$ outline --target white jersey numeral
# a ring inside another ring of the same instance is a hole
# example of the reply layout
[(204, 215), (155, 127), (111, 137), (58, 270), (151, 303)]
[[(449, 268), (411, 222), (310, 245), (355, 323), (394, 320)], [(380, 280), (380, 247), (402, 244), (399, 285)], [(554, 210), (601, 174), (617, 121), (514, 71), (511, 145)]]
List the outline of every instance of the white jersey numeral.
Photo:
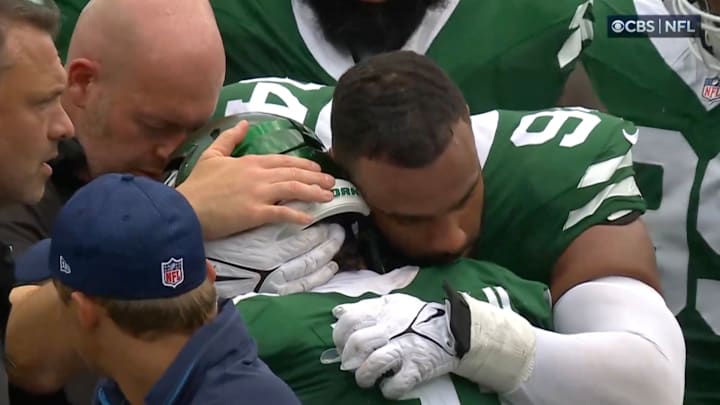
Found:
[[(600, 117), (583, 108), (567, 108), (560, 110), (554, 110), (542, 111), (524, 116), (512, 134), (510, 139), (512, 143), (518, 147), (543, 144), (555, 138), (558, 134), (562, 126), (571, 118), (575, 118), (581, 120), (578, 125), (571, 133), (564, 135), (559, 146), (568, 147), (573, 147), (585, 142), (590, 134), (601, 121)], [(530, 127), (537, 122), (541, 118), (550, 118), (542, 130), (538, 131), (531, 131)]]
[[(698, 170), (703, 170), (698, 164), (698, 157), (684, 138), (680, 132), (644, 127), (640, 127), (641, 136), (637, 145), (633, 148), (635, 162), (658, 166), (662, 167), (662, 199), (659, 208), (654, 211), (648, 211), (643, 217), (651, 233), (656, 250), (657, 261), (662, 280), (664, 296), (670, 309), (677, 315), (688, 305), (689, 277), (689, 256), (687, 235), (688, 223), (694, 219), (688, 217), (688, 209), (691, 205), (693, 182)], [(720, 255), (720, 226), (718, 214), (720, 210), (720, 159), (717, 155), (708, 164), (700, 185), (697, 204), (697, 229), (704, 240), (716, 253)], [(697, 279), (697, 284), (694, 288), (695, 296), (694, 307), (716, 335), (720, 335), (720, 281), (709, 279)]]
[[(560, 147), (571, 148), (582, 144), (587, 141), (592, 132), (602, 121), (600, 117), (591, 110), (578, 107), (570, 108), (542, 111), (523, 116), (511, 136), (510, 141), (516, 146), (520, 147), (544, 144), (556, 138), (559, 134), (562, 127), (571, 119), (579, 119), (579, 123), (571, 132), (564, 135), (559, 143)], [(569, 229), (597, 212), (606, 200), (621, 196), (636, 196), (640, 194), (633, 177), (625, 177), (616, 182), (608, 184), (585, 205), (577, 208), (570, 212), (562, 230)], [(610, 181), (617, 171), (632, 165), (631, 152), (623, 156), (617, 156), (604, 161), (594, 163), (589, 166), (577, 186), (578, 190)], [(637, 141), (637, 133), (629, 134), (623, 128), (622, 133), (631, 145)], [(609, 219), (619, 217), (628, 213), (628, 210), (610, 214)], [(544, 119), (545, 123), (541, 128), (537, 128), (539, 119)]]
[[(285, 86), (281, 84), (269, 82), (258, 82), (255, 86), (249, 100), (231, 100), (227, 102), (225, 113), (227, 115), (245, 112), (258, 112), (274, 114), (289, 118), (299, 122), (304, 123), (308, 112), (308, 108), (302, 104), (298, 98)], [(282, 104), (268, 102), (272, 95), (282, 101)]]
[[(263, 78), (241, 81), (240, 83), (255, 86), (248, 100), (236, 99), (227, 101), (224, 114), (229, 115), (249, 112), (268, 113), (285, 117), (307, 125), (308, 117), (317, 112), (311, 111), (290, 89), (294, 88), (302, 91), (311, 91), (323, 89), (327, 86), (310, 83), (305, 83), (283, 78)], [(318, 113), (314, 130), (325, 146), (329, 148), (331, 142), (330, 125), (330, 115), (332, 104), (331, 99)]]

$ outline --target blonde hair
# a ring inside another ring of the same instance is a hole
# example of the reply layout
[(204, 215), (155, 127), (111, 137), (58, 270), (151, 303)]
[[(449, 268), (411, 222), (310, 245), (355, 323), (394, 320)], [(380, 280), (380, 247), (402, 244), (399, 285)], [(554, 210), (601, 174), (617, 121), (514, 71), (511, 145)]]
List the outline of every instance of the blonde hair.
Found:
[[(109, 316), (120, 329), (134, 337), (150, 340), (169, 334), (182, 333), (190, 334), (205, 324), (217, 312), (217, 294), (214, 284), (207, 278), (200, 286), (186, 293), (172, 298), (133, 300), (124, 300), (90, 297), (107, 311)], [(70, 301), (73, 290), (57, 280), (52, 280), (62, 301), (67, 305)]]

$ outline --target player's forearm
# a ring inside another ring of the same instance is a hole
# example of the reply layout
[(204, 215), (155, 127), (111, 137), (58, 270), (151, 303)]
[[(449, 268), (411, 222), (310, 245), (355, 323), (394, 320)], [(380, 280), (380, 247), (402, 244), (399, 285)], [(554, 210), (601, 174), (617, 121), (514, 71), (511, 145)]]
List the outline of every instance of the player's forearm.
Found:
[(8, 377), (14, 384), (32, 392), (41, 393), (52, 392), (60, 388), (71, 378), (85, 367), (71, 345), (71, 341), (57, 307), (59, 299), (53, 294), (57, 294), (53, 285), (48, 283), (13, 303), (6, 333), (6, 354), (12, 364), (7, 367)]
[(603, 105), (593, 88), (592, 84), (582, 63), (578, 63), (573, 71), (568, 78), (561, 96), (557, 103), (558, 107), (583, 107), (600, 111), (607, 112), (607, 108)]
[(673, 315), (667, 308), (659, 295), (650, 288), (635, 280), (614, 277), (583, 284), (568, 291), (555, 306), (555, 333), (537, 329), (535, 360), (532, 374), (518, 389), (504, 396), (506, 401), (514, 405), (539, 404), (664, 404), (673, 405), (682, 403), (684, 387), (685, 348), (681, 331)]

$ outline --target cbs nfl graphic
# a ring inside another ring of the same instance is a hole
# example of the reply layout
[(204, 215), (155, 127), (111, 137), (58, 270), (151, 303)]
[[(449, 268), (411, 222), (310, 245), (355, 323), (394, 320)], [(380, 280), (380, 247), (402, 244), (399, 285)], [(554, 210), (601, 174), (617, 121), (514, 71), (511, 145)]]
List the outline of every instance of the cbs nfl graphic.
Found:
[(626, 38), (631, 37), (695, 37), (700, 35), (700, 15), (614, 15), (607, 18), (607, 33), (608, 37)]

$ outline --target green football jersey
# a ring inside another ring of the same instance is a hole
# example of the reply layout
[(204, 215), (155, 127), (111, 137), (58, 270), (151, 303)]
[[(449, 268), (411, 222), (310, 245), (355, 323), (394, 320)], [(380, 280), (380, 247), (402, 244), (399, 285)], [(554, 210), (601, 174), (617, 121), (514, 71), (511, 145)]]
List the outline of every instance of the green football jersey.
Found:
[[(428, 11), (421, 24), (403, 48), (427, 55), (437, 62), (461, 88), (473, 112), (484, 112), (496, 108), (519, 109), (539, 109), (556, 105), (566, 79), (582, 49), (592, 37), (589, 0), (559, 0), (545, 1), (523, 0), (486, 1), (472, 0), (448, 0), (445, 8)], [(313, 12), (304, 0), (247, 0), (239, 1), (211, 0), (226, 50), (227, 67), (226, 84), (245, 79), (263, 77), (288, 77), (302, 81), (333, 85), (341, 74), (355, 63), (349, 52), (339, 51), (325, 39)]]
[(607, 38), (606, 20), (609, 14), (637, 14), (660, 15), (668, 13), (661, 2), (649, 0), (596, 0), (596, 41), (587, 51), (583, 61), (600, 98), (611, 113), (633, 121), (639, 126), (640, 138), (633, 151), (638, 184), (648, 204), (648, 212), (644, 217), (654, 242), (664, 295), (669, 307), (676, 315), (683, 329), (687, 346), (686, 404), (720, 403), (720, 214), (720, 139), (717, 135), (720, 127), (720, 72), (709, 69), (691, 54), (688, 38)]
[[(471, 117), (478, 155), (483, 165), (485, 189), (484, 215), (481, 236), (472, 254), (477, 259), (492, 261), (510, 269), (525, 278), (548, 283), (555, 262), (575, 238), (588, 228), (631, 212), (644, 210), (644, 202), (635, 184), (630, 149), (636, 139), (636, 130), (632, 124), (619, 118), (580, 108), (567, 108), (532, 112), (494, 111)], [(314, 129), (326, 146), (331, 144), (330, 123), (332, 88), (282, 79), (269, 78), (245, 81), (224, 87), (216, 116), (245, 111), (270, 112), (293, 118)]]
[(384, 399), (377, 388), (363, 389), (357, 386), (353, 373), (341, 371), (338, 362), (321, 361), (321, 358), (336, 357), (332, 337), (332, 325), (336, 321), (331, 312), (334, 306), (394, 292), (408, 294), (429, 302), (444, 302), (445, 294), (442, 287), (444, 281), (478, 299), (521, 314), (536, 326), (551, 329), (551, 310), (546, 285), (523, 280), (497, 265), (466, 259), (449, 266), (424, 268), (404, 267), (382, 275), (367, 270), (339, 273), (327, 284), (311, 292), (284, 296), (254, 295), (237, 297), (235, 302), (258, 345), (260, 356), (278, 376), (291, 386), (304, 405), (341, 404), (345, 405), (364, 404), (452, 405), (457, 404), (489, 405), (500, 404), (496, 394), (481, 391), (478, 385), (458, 377), (450, 375), (437, 378), (415, 389), (402, 400), (392, 401)]
[(302, 82), (284, 78), (261, 78), (247, 80), (224, 86), (220, 93), (218, 104), (212, 118), (217, 119), (228, 115), (249, 112), (271, 113), (290, 118), (313, 129), (326, 146), (330, 144), (330, 116), (334, 87)]
[(56, 38), (55, 41), (61, 61), (65, 64), (70, 41), (76, 22), (82, 10), (88, 2), (90, 0), (54, 0), (60, 10), (60, 29)]
[[(403, 47), (432, 57), (462, 89), (473, 112), (484, 112), (496, 108), (519, 109), (539, 109), (556, 105), (568, 76), (583, 49), (592, 39), (591, 0), (558, 0), (546, 1), (524, 0), (487, 1), (471, 0), (448, 0), (445, 8), (428, 11), (421, 24)], [(227, 67), (226, 84), (245, 79), (261, 77), (290, 77), (297, 80), (333, 85), (341, 74), (355, 63), (349, 53), (338, 51), (323, 36), (312, 11), (303, 0), (211, 0), (226, 52)], [(61, 58), (65, 60), (70, 37), (79, 13), (88, 0), (57, 0), (62, 14), (61, 32), (56, 42)], [(498, 20), (499, 16), (506, 17), (506, 21)]]

